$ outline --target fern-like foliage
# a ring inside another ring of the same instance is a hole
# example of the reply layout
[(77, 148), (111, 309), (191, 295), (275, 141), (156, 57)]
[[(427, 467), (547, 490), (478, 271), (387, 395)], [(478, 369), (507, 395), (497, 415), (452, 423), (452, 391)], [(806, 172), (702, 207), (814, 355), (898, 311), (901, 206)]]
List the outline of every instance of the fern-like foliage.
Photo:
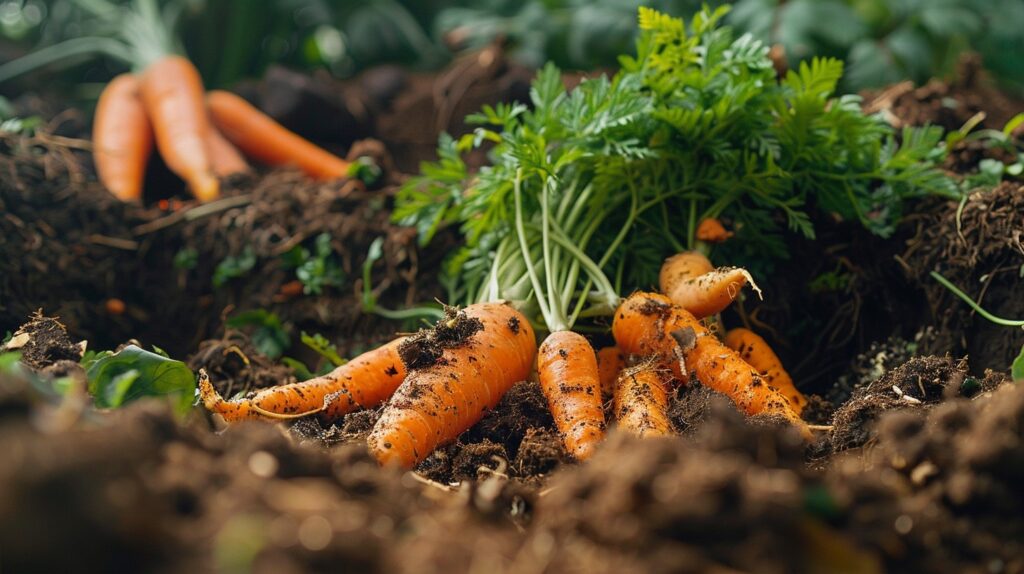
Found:
[[(905, 129), (899, 139), (882, 119), (864, 115), (855, 96), (834, 97), (844, 67), (838, 59), (816, 59), (801, 65), (779, 82), (764, 45), (747, 35), (737, 38), (719, 23), (728, 10), (703, 10), (689, 22), (640, 7), (637, 55), (621, 57), (622, 69), (614, 78), (587, 79), (569, 93), (564, 89), (559, 70), (550, 64), (539, 73), (531, 89), (532, 109), (506, 105), (486, 109), (469, 119), (481, 126), (457, 142), (443, 136), (437, 163), (423, 165), (423, 175), (408, 182), (398, 197), (396, 218), (418, 227), (425, 242), (439, 226), (457, 223), (466, 237), (466, 246), (451, 258), (446, 271), (462, 302), (502, 297), (535, 304), (546, 320), (576, 319), (605, 309), (594, 302), (612, 290), (623, 292), (653, 285), (660, 261), (677, 250), (693, 247), (696, 223), (706, 216), (727, 219), (737, 231), (730, 248), (739, 256), (763, 261), (785, 256), (785, 232), (815, 236), (808, 210), (814, 208), (859, 221), (878, 234), (891, 233), (908, 198), (929, 194), (957, 195), (957, 186), (935, 166), (942, 152), (940, 129)], [(495, 143), (490, 165), (471, 175), (458, 154), (488, 141)]]

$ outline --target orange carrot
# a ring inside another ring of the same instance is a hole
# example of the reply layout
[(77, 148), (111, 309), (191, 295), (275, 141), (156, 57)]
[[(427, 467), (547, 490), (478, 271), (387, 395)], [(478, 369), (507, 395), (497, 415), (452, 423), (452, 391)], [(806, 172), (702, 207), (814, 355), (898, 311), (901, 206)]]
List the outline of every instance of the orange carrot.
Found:
[(232, 401), (224, 400), (211, 385), (207, 377), (200, 376), (200, 396), (207, 409), (221, 416), (228, 422), (259, 419), (290, 419), (320, 412), (326, 419), (334, 419), (359, 409), (376, 407), (390, 397), (405, 378), (406, 371), (397, 350), (405, 338), (399, 338), (381, 347), (363, 354), (340, 366), (328, 374), (302, 382), (264, 389), (245, 399)]
[(742, 411), (752, 415), (762, 413), (780, 415), (796, 426), (806, 437), (810, 437), (808, 428), (784, 396), (766, 382), (763, 377), (741, 359), (737, 353), (723, 344), (689, 312), (659, 294), (637, 292), (625, 300), (616, 312), (613, 324), (613, 334), (620, 349), (627, 353), (655, 356), (661, 365), (671, 368), (676, 377), (685, 381), (691, 372), (705, 385), (730, 397)]
[(807, 402), (806, 398), (795, 386), (792, 379), (777, 356), (765, 340), (751, 330), (743, 328), (734, 328), (727, 333), (724, 340), (725, 345), (739, 354), (742, 359), (759, 372), (768, 384), (778, 389), (790, 402), (795, 412), (800, 414)]
[(411, 468), (440, 446), (455, 439), (497, 405), (499, 400), (512, 385), (529, 377), (537, 351), (534, 331), (524, 316), (505, 303), (481, 303), (468, 306), (456, 315), (452, 312), (431, 331), (423, 332), (404, 346), (401, 354), (410, 374), (387, 404), (368, 439), (369, 449), (381, 464)]
[(712, 263), (701, 253), (697, 251), (685, 251), (669, 257), (662, 265), (659, 275), (659, 287), (661, 292), (667, 294), (675, 290), (681, 283), (694, 279), (714, 270)]
[(596, 355), (591, 345), (582, 335), (569, 331), (557, 331), (549, 335), (540, 346), (537, 368), (541, 387), (567, 452), (580, 462), (589, 458), (603, 439), (605, 426), (598, 363)]
[(226, 140), (217, 129), (211, 126), (207, 133), (206, 141), (207, 151), (213, 171), (219, 177), (227, 177), (245, 172), (249, 169), (249, 165), (235, 146)]
[(703, 268), (702, 255), (690, 251), (670, 258), (664, 263), (660, 275), (661, 291), (673, 301), (699, 318), (707, 317), (721, 312), (737, 298), (743, 286), (749, 283), (759, 295), (760, 291), (747, 271), (741, 268), (719, 268), (695, 275), (695, 272)]
[(674, 433), (668, 417), (669, 400), (666, 382), (650, 364), (645, 364), (622, 371), (615, 383), (613, 410), (615, 414), (617, 427), (643, 438), (658, 436), (667, 436)]
[(201, 201), (209, 201), (219, 196), (219, 183), (212, 171), (206, 147), (209, 125), (206, 109), (203, 103), (204, 90), (199, 73), (191, 62), (181, 56), (167, 56), (149, 65), (140, 78), (140, 92), (142, 101), (153, 125), (158, 150), (170, 169), (185, 180), (193, 194)]
[(228, 92), (214, 90), (207, 95), (207, 103), (214, 123), (224, 136), (250, 157), (270, 165), (295, 165), (310, 176), (319, 179), (331, 179), (345, 177), (350, 163), (329, 153), (285, 128), (240, 97)]
[(597, 358), (602, 397), (606, 400), (612, 398), (614, 391), (615, 383), (620, 373), (625, 366), (625, 358), (620, 349), (616, 346), (611, 346), (600, 349), (597, 354)]
[(99, 180), (107, 190), (123, 201), (141, 201), (146, 166), (153, 146), (153, 134), (151, 125), (138, 93), (139, 88), (137, 79), (130, 74), (122, 74), (113, 79), (102, 92), (96, 108), (93, 129), (94, 159)]
[(695, 233), (695, 239), (709, 243), (720, 243), (725, 241), (732, 237), (733, 233), (727, 230), (719, 220), (715, 218), (708, 218), (702, 220), (698, 226)]

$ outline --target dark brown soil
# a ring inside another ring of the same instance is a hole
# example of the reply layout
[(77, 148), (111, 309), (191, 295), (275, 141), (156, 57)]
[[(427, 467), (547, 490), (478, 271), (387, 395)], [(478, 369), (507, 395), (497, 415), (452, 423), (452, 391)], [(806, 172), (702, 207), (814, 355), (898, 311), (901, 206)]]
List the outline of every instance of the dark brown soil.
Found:
[(13, 333), (12, 337), (0, 348), (0, 352), (14, 351), (20, 354), (20, 361), (30, 369), (41, 370), (64, 361), (78, 361), (83, 357), (84, 347), (71, 342), (65, 326), (56, 318), (43, 316), (40, 311), (31, 316), (29, 321)]
[[(487, 103), (526, 98), (531, 71), (509, 64), (496, 45), (436, 75), (414, 74), (392, 68), (377, 69), (342, 85), (321, 77), (309, 78), (275, 68), (260, 82), (239, 90), (291, 128), (351, 157), (371, 156), (384, 171), (380, 180), (369, 188), (354, 180), (319, 185), (290, 172), (265, 172), (229, 182), (222, 202), (201, 206), (172, 198), (185, 196), (183, 187), (156, 159), (148, 183), (147, 208), (119, 203), (96, 184), (87, 152), (86, 129), (79, 115), (60, 114), (34, 137), (0, 136), (0, 279), (0, 333), (18, 327), (37, 307), (58, 316), (96, 348), (109, 348), (131, 337), (155, 344), (178, 356), (193, 352), (201, 341), (223, 332), (223, 315), (261, 308), (276, 314), (296, 341), (301, 330), (326, 334), (344, 355), (414, 326), (362, 314), (362, 265), (372, 241), (383, 236), (383, 256), (372, 268), (372, 291), (382, 307), (405, 308), (443, 295), (434, 277), (443, 256), (452, 248), (451, 238), (441, 234), (427, 251), (416, 246), (415, 231), (390, 224), (390, 203), (404, 172), (416, 171), (420, 161), (432, 158), (439, 132), (464, 133), (461, 118)], [(282, 257), (296, 247), (311, 249), (320, 233), (330, 233), (332, 249), (344, 276), (341, 285), (326, 287), (322, 293), (294, 294), (296, 272), (282, 263)], [(216, 288), (211, 284), (216, 267), (233, 259), (254, 261), (244, 276)], [(156, 200), (172, 197), (166, 209), (157, 208)], [(375, 134), (384, 144), (356, 139)], [(24, 103), (40, 113), (46, 103)]]
[[(189, 420), (176, 420), (161, 403), (142, 401), (106, 414), (47, 402), (19, 375), (0, 374), (0, 500), (0, 546), (5, 566), (16, 571), (334, 571), (341, 565), (362, 572), (470, 572), (487, 563), (489, 571), (678, 572), (720, 570), (771, 572), (991, 571), (1024, 573), (1024, 506), (1017, 491), (1024, 472), (1024, 389), (995, 375), (980, 381), (969, 378), (965, 365), (946, 358), (918, 357), (854, 389), (854, 398), (837, 412), (830, 441), (859, 432), (866, 438), (842, 444), (845, 452), (812, 459), (795, 430), (746, 420), (726, 398), (695, 385), (673, 399), (673, 421), (685, 434), (681, 437), (642, 441), (614, 432), (590, 462), (578, 466), (566, 461), (536, 382), (519, 383), (482, 422), (423, 463), (415, 475), (380, 469), (365, 450), (365, 437), (377, 417), (374, 411), (354, 413), (326, 429), (314, 416), (285, 427), (248, 422), (214, 435), (197, 410)], [(893, 396), (860, 418), (844, 415), (859, 399)], [(33, 325), (51, 325), (52, 340), (69, 340), (59, 325), (38, 317)], [(197, 356), (215, 366), (213, 345)]]

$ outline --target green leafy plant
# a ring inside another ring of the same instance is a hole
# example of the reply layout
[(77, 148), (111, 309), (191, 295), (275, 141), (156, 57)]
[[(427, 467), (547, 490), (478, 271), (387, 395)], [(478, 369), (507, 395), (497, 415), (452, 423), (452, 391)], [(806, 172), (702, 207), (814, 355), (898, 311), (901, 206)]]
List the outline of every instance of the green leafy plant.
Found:
[(89, 393), (93, 396), (95, 405), (100, 408), (117, 408), (129, 402), (145, 397), (167, 397), (179, 413), (188, 412), (194, 401), (196, 383), (195, 376), (185, 364), (162, 355), (144, 350), (134, 345), (130, 345), (115, 353), (102, 353), (92, 356), (84, 364), (87, 373)]
[[(409, 180), (398, 196), (394, 216), (399, 222), (416, 226), (425, 242), (443, 225), (459, 225), (467, 244), (446, 261), (445, 273), (452, 286), (451, 300), (459, 302), (508, 299), (539, 311), (549, 329), (567, 328), (580, 318), (611, 313), (621, 292), (654, 284), (662, 258), (684, 248), (693, 248), (696, 223), (707, 217), (726, 218), (736, 230), (730, 260), (741, 264), (785, 256), (784, 232), (814, 237), (809, 208), (856, 220), (879, 235), (891, 234), (907, 199), (929, 194), (959, 197), (958, 187), (935, 166), (944, 153), (940, 128), (904, 129), (899, 141), (884, 120), (862, 114), (857, 96), (832, 97), (844, 69), (838, 60), (819, 59), (803, 64), (777, 84), (767, 47), (748, 35), (735, 38), (730, 29), (719, 25), (728, 9), (706, 10), (694, 16), (689, 31), (682, 20), (642, 7), (637, 55), (621, 57), (622, 70), (613, 78), (586, 79), (570, 92), (563, 87), (560, 70), (549, 64), (536, 76), (531, 92), (533, 110), (521, 105), (499, 105), (467, 118), (482, 127), (458, 140), (442, 137), (436, 163), (424, 165), (422, 176)], [(471, 175), (460, 155), (484, 142), (493, 143), (492, 164)]]
[(389, 309), (379, 305), (372, 286), (372, 267), (383, 255), (383, 237), (378, 237), (371, 243), (362, 268), (362, 308), (365, 313), (372, 313), (386, 318), (398, 320), (412, 320), (416, 319), (433, 320), (438, 320), (444, 317), (444, 313), (440, 306), (421, 305), (399, 310)]
[(250, 272), (255, 266), (257, 259), (255, 253), (251, 247), (246, 246), (241, 254), (236, 256), (227, 256), (215, 268), (212, 280), (214, 287), (218, 288), (222, 286), (232, 279), (243, 276)]
[(336, 346), (320, 333), (310, 334), (303, 332), (301, 334), (301, 342), (324, 358), (335, 368), (344, 364), (348, 361), (338, 354)]
[(987, 67), (1008, 84), (1024, 88), (1024, 74), (1019, 65), (1011, 62), (1011, 55), (1024, 47), (1017, 23), (1024, 21), (1024, 1), (944, 0), (737, 0), (730, 22), (765, 42), (783, 45), (791, 64), (815, 55), (839, 57), (848, 61), (851, 66), (843, 87), (854, 90), (894, 83), (908, 78), (920, 83), (934, 77), (951, 74), (960, 54), (968, 50), (980, 51)]
[(190, 270), (195, 268), (198, 263), (198, 251), (193, 248), (185, 247), (177, 251), (173, 259), (173, 264), (176, 269), (183, 270)]
[(264, 309), (256, 309), (237, 314), (226, 321), (228, 327), (239, 329), (252, 326), (251, 340), (258, 351), (270, 358), (278, 358), (292, 344), (288, 332), (277, 315)]
[(304, 285), (304, 294), (321, 294), (326, 286), (341, 287), (344, 283), (346, 278), (343, 270), (333, 254), (330, 234), (322, 233), (316, 237), (313, 252), (299, 244), (284, 255), (285, 264), (295, 269), (296, 276)]
[[(930, 274), (932, 278), (944, 286), (970, 306), (973, 310), (986, 319), (996, 324), (1012, 327), (1019, 327), (1024, 328), (1024, 320), (1015, 320), (1007, 319), (994, 315), (986, 310), (970, 297), (938, 272), (933, 271)], [(1012, 363), (1010, 367), (1012, 380), (1015, 382), (1024, 382), (1024, 346), (1022, 346), (1021, 352)]]

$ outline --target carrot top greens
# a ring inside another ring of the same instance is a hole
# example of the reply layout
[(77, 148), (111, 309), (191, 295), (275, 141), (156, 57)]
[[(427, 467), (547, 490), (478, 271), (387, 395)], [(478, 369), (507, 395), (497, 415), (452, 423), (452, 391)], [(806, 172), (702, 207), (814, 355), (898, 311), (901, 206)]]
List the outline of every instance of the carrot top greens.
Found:
[[(958, 195), (958, 187), (935, 166), (942, 153), (940, 128), (905, 129), (899, 138), (881, 118), (863, 114), (858, 96), (832, 96), (844, 70), (841, 61), (817, 58), (777, 81), (767, 47), (747, 35), (734, 39), (730, 28), (718, 26), (727, 8), (697, 13), (687, 29), (682, 20), (640, 7), (637, 55), (621, 57), (622, 70), (613, 77), (589, 78), (570, 91), (564, 87), (560, 71), (550, 64), (539, 73), (531, 88), (531, 106), (501, 104), (468, 118), (481, 127), (457, 140), (442, 136), (438, 162), (422, 165), (422, 175), (409, 181), (398, 197), (395, 218), (419, 229), (424, 244), (443, 226), (458, 225), (466, 238), (465, 246), (450, 257), (445, 269), (454, 303), (507, 298), (537, 311), (550, 330), (569, 328), (581, 317), (610, 314), (624, 291), (654, 284), (663, 257), (692, 246), (697, 223), (708, 216), (730, 220), (737, 236), (726, 245), (737, 262), (786, 256), (782, 235), (787, 230), (814, 238), (809, 206), (859, 221), (879, 235), (892, 233), (906, 199), (927, 194)], [(471, 174), (460, 154), (491, 142), (491, 164)]]

